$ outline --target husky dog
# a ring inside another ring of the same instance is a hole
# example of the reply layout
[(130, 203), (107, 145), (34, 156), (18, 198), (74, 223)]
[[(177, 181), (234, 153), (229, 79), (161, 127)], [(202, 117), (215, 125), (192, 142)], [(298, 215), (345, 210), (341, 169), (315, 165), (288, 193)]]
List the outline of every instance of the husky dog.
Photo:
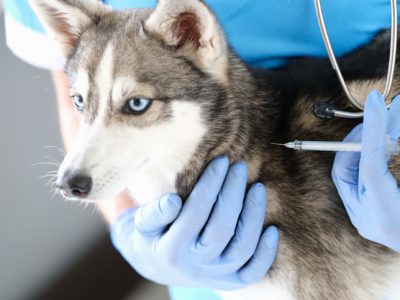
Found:
[[(382, 246), (363, 239), (351, 224), (330, 177), (333, 153), (301, 153), (273, 146), (271, 142), (284, 142), (295, 139), (340, 140), (357, 124), (352, 120), (321, 120), (313, 116), (313, 104), (318, 101), (333, 103), (341, 109), (351, 109), (328, 61), (324, 59), (300, 59), (281, 69), (270, 71), (251, 70), (233, 53), (215, 16), (201, 0), (160, 0), (154, 10), (143, 9), (116, 11), (95, 0), (29, 0), (49, 33), (60, 47), (66, 59), (66, 71), (70, 79), (72, 98), (82, 119), (78, 140), (63, 162), (58, 175), (58, 185), (67, 197), (85, 200), (111, 197), (126, 189), (141, 203), (152, 201), (164, 193), (175, 192), (185, 198), (189, 194), (205, 165), (215, 156), (226, 153), (232, 161), (244, 160), (249, 164), (249, 182), (262, 181), (267, 185), (269, 198), (266, 222), (276, 224), (281, 232), (280, 248), (274, 266), (262, 282), (239, 291), (222, 293), (226, 299), (352, 299), (383, 299), (388, 290), (400, 282), (400, 255)], [(368, 45), (340, 59), (339, 63), (352, 93), (363, 100), (373, 87), (383, 89), (389, 50), (389, 34), (384, 32)], [(399, 161), (393, 161), (392, 172), (399, 178)], [(399, 80), (396, 76), (394, 91), (399, 92)]]

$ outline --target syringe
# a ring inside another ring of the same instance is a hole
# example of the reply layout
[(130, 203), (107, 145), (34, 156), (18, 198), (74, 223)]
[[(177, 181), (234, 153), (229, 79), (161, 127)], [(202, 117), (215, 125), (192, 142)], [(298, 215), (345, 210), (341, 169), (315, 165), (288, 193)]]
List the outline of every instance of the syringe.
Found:
[[(305, 141), (295, 140), (295, 141), (282, 144), (273, 143), (271, 144), (284, 146), (288, 148), (296, 150), (313, 151), (328, 151), (339, 152), (343, 151), (350, 152), (361, 152), (362, 147), (361, 143), (345, 142), (319, 141)], [(386, 155), (388, 159), (392, 156), (399, 155), (400, 151), (398, 140), (391, 139), (387, 134), (386, 139)]]

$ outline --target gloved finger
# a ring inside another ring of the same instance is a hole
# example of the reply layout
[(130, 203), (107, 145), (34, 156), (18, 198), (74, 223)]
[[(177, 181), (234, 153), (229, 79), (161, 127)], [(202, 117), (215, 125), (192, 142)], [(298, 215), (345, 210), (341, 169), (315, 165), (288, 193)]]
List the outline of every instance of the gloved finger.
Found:
[(266, 211), (266, 192), (263, 184), (258, 183), (252, 186), (248, 191), (242, 213), (241, 213), (235, 235), (222, 255), (222, 261), (229, 262), (235, 262), (235, 266), (236, 270), (243, 266), (253, 255), (258, 244), (262, 230)]
[[(362, 150), (360, 164), (360, 179), (369, 186), (370, 183), (374, 184), (377, 178), (383, 176), (387, 171), (387, 162), (385, 144), (386, 146), (386, 136), (388, 125), (388, 112), (383, 98), (379, 92), (374, 90), (369, 95), (366, 102), (364, 120), (362, 139)], [(363, 188), (360, 185), (359, 188)]]
[[(396, 180), (388, 170), (388, 166), (385, 147), (386, 139), (386, 131), (388, 124), (390, 111), (387, 111), (382, 98), (377, 99), (373, 98), (371, 102), (367, 102), (364, 120), (363, 145), (363, 150), (361, 155), (360, 168), (360, 176), (359, 193), (363, 201), (375, 201), (375, 199), (380, 199), (381, 191), (388, 193), (394, 193), (398, 191)], [(399, 110), (397, 100), (392, 107), (394, 109), (393, 114)], [(368, 205), (374, 205), (374, 202), (369, 202)], [(378, 142), (376, 144), (372, 143), (374, 139)]]
[[(354, 227), (359, 228), (360, 224), (359, 216), (357, 212), (358, 209), (358, 212), (360, 208), (360, 204), (359, 201), (356, 201), (352, 202), (352, 206), (343, 201), (344, 202), (344, 206), (352, 224), (353, 224)], [(350, 195), (345, 195), (350, 198), (352, 196)]]
[(192, 241), (196, 240), (200, 232), (205, 225), (209, 217), (225, 178), (229, 165), (228, 157), (224, 156), (215, 159), (209, 164), (198, 181), (182, 209), (181, 213), (171, 227), (167, 235), (178, 235), (181, 239), (183, 238), (187, 241)]
[(395, 97), (395, 98), (392, 102), (389, 112), (389, 117), (388, 132), (392, 139), (398, 139), (400, 136), (400, 95), (399, 95)]
[(345, 208), (354, 226), (357, 226), (358, 223), (357, 214), (360, 211), (361, 205), (359, 197), (358, 180), (358, 170), (354, 170), (354, 178), (349, 175), (347, 178), (345, 176), (336, 174), (339, 173), (333, 169), (332, 172), (332, 179), (336, 187), (338, 193), (343, 202)]
[(232, 273), (222, 276), (213, 270), (212, 274), (209, 271), (207, 277), (209, 280), (208, 285), (211, 287), (215, 287), (220, 290), (231, 290), (241, 288), (260, 281), (265, 275), (271, 267), (277, 252), (279, 240), (279, 232), (275, 226), (270, 226), (262, 235), (259, 241), (254, 254), (251, 258), (237, 273), (236, 270)]
[(220, 257), (211, 263), (203, 266), (203, 272), (206, 274), (212, 274), (216, 276), (231, 274), (236, 273), (239, 269), (245, 265), (254, 254), (256, 248), (259, 242), (263, 226), (266, 207), (266, 194), (264, 185), (260, 183), (253, 185), (248, 191), (243, 209), (236, 229), (236, 233), (229, 243), (225, 250)]
[(156, 235), (165, 229), (166, 225), (167, 226), (175, 220), (181, 210), (182, 204), (180, 197), (174, 194), (169, 194), (162, 197), (157, 200), (142, 207), (138, 208), (135, 218), (135, 223), (136, 229), (143, 233)]
[[(333, 165), (331, 176), (339, 195), (343, 202), (350, 217), (351, 218), (355, 217), (354, 211), (359, 211), (360, 204), (359, 203), (358, 190), (360, 153), (356, 152), (337, 152)], [(359, 124), (348, 134), (344, 140), (344, 142), (361, 142), (362, 131), (363, 125)]]
[(265, 275), (271, 267), (275, 259), (276, 254), (278, 249), (279, 238), (279, 234), (278, 229), (274, 226), (270, 226), (264, 233), (261, 238), (259, 242), (255, 252), (253, 256), (247, 264), (240, 270), (238, 274), (241, 281), (246, 284), (252, 284), (257, 282), (261, 280)]
[(229, 170), (226, 178), (208, 222), (196, 245), (196, 250), (203, 253), (204, 259), (207, 260), (214, 258), (220, 255), (234, 235), (238, 220), (240, 214), (243, 206), (243, 201), (245, 196), (247, 180), (247, 165), (241, 161), (232, 165)]
[(124, 253), (129, 253), (129, 251), (124, 251), (128, 247), (132, 247), (133, 245), (132, 240), (134, 228), (134, 224), (135, 214), (138, 208), (130, 208), (119, 215), (115, 222), (112, 223), (110, 227), (110, 232), (111, 240), (115, 248), (119, 250), (123, 256)]
[[(361, 179), (361, 195), (363, 200), (367, 206), (380, 215), (384, 215), (386, 211), (391, 211), (391, 205), (390, 201), (386, 201), (386, 199), (382, 199), (383, 195), (388, 195), (389, 199), (396, 194), (400, 194), (396, 178), (392, 175), (389, 169), (385, 174), (381, 175), (372, 175), (374, 180), (370, 180), (367, 185)], [(385, 201), (385, 205), (382, 205), (382, 201)], [(378, 211), (383, 211), (379, 214)], [(395, 204), (397, 208), (397, 201)], [(399, 209), (395, 209), (395, 211)]]
[[(360, 153), (356, 152), (337, 152), (335, 158), (333, 165), (332, 172), (332, 177), (337, 188), (345, 187), (349, 185), (353, 186), (358, 184), (358, 178), (360, 158)], [(346, 142), (361, 142), (362, 136), (362, 124), (359, 124), (349, 133), (343, 141)]]

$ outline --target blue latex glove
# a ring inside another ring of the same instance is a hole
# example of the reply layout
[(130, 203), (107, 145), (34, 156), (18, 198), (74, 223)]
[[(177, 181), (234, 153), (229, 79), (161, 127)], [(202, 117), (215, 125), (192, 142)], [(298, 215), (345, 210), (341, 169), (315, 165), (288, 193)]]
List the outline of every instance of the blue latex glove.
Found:
[(114, 245), (137, 272), (148, 279), (161, 284), (194, 287), (205, 287), (223, 290), (237, 289), (259, 281), (266, 273), (274, 261), (278, 244), (278, 232), (276, 227), (270, 227), (262, 234), (266, 202), (265, 187), (261, 184), (256, 184), (251, 187), (246, 196), (247, 166), (243, 163), (235, 163), (230, 169), (227, 157), (220, 157), (210, 163), (184, 205), (179, 197), (171, 194), (145, 206), (129, 210), (121, 215), (111, 228), (111, 235)]
[(388, 164), (385, 152), (385, 136), (389, 134), (392, 139), (397, 139), (400, 135), (400, 98), (396, 97), (391, 106), (390, 110), (386, 110), (383, 98), (378, 91), (372, 91), (368, 96), (365, 109), (364, 123), (358, 126), (346, 137), (345, 141), (362, 142), (362, 153), (337, 153), (332, 170), (332, 178), (353, 224), (362, 236), (370, 240), (384, 245), (400, 253), (400, 192), (396, 180), (388, 169)]

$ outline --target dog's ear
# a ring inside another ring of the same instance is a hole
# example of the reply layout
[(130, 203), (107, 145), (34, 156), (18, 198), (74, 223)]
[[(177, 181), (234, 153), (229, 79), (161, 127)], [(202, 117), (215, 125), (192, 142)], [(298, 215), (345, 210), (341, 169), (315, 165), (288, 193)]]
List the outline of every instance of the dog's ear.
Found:
[(106, 13), (109, 9), (107, 6), (96, 0), (29, 0), (31, 6), (48, 33), (49, 35), (53, 37), (61, 50), (64, 57), (67, 57), (71, 52), (75, 46), (78, 38), (82, 31), (89, 25), (100, 20), (101, 16)]
[(155, 9), (146, 21), (144, 25), (145, 31), (149, 33), (188, 58), (198, 67), (203, 71), (210, 74), (215, 78), (223, 83), (227, 81), (228, 65), (228, 49), (225, 37), (215, 16), (205, 4), (200, 0), (159, 0)]

